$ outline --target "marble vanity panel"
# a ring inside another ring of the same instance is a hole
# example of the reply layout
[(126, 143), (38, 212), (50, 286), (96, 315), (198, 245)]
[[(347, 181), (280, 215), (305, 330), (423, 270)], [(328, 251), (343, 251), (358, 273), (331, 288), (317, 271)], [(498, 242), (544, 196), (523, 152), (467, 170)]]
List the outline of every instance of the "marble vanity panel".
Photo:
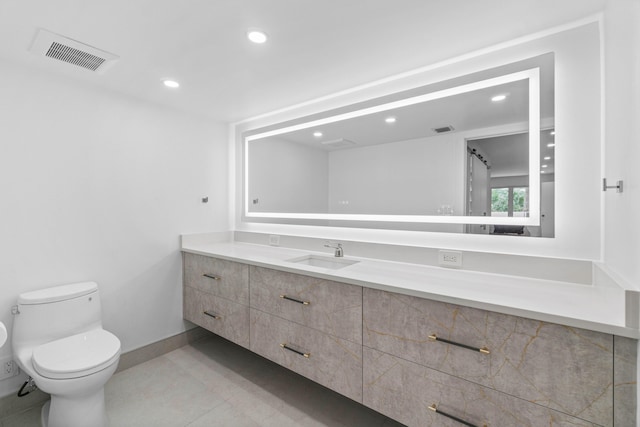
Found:
[[(258, 354), (358, 402), (362, 402), (362, 345), (327, 334), (251, 308), (250, 313), (250, 349)], [(285, 344), (301, 352), (310, 354), (308, 358), (283, 348), (280, 344)]]
[(637, 426), (637, 351), (638, 341), (633, 339), (616, 336), (614, 338), (614, 352), (615, 356), (614, 363), (614, 426)]
[[(362, 287), (264, 268), (251, 266), (250, 271), (250, 306), (275, 315), (322, 331), (334, 336), (346, 339), (356, 343), (362, 343)], [(281, 298), (281, 294), (292, 298), (310, 303), (307, 305)]]
[(428, 408), (435, 403), (438, 410), (461, 419), (474, 426), (503, 427), (558, 427), (597, 426), (589, 422), (537, 404), (529, 402), (423, 366), (364, 346), (363, 353), (364, 372), (363, 377), (363, 404), (410, 427), (456, 427), (463, 425)]
[[(195, 254), (183, 253), (184, 284), (195, 288), (245, 305), (249, 305), (249, 267), (245, 264), (203, 256)], [(217, 280), (204, 276), (206, 274), (217, 277)]]
[[(192, 322), (231, 341), (246, 348), (249, 348), (249, 307), (199, 290), (185, 285), (184, 290), (184, 305), (183, 318)], [(206, 311), (217, 316), (217, 318), (204, 314), (205, 310)]]
[[(365, 288), (363, 312), (363, 341), (364, 345), (509, 394), (599, 424), (609, 426), (613, 425), (613, 335), (604, 334), (502, 314)], [(429, 334), (478, 348), (487, 347), (490, 355), (429, 339)]]

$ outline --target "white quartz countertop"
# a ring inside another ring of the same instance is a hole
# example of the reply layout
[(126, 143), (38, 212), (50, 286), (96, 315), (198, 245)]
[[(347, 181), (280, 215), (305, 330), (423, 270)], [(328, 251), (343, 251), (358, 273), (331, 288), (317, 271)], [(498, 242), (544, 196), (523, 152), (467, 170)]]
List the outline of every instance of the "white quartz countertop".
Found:
[(245, 243), (228, 242), (224, 243), (183, 243), (182, 251), (295, 273), (440, 301), (602, 332), (638, 339), (640, 334), (638, 329), (625, 326), (626, 293), (624, 289), (610, 285), (590, 285), (470, 271), (374, 259), (345, 256), (345, 260), (356, 260), (360, 262), (336, 270), (294, 263), (287, 260), (311, 254), (331, 257), (332, 253), (310, 251)]

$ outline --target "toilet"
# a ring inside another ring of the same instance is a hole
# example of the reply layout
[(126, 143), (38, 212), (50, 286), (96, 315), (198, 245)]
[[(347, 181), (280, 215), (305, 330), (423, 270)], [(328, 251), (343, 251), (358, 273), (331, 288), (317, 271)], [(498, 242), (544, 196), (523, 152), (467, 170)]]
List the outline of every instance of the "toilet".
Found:
[(13, 355), (20, 368), (32, 378), (39, 389), (51, 395), (51, 399), (42, 409), (42, 427), (104, 427), (107, 423), (103, 388), (116, 369), (120, 358), (121, 346), (118, 338), (102, 328), (101, 303), (98, 287), (95, 282), (83, 282), (47, 288), (20, 294), (14, 312), (12, 339)]

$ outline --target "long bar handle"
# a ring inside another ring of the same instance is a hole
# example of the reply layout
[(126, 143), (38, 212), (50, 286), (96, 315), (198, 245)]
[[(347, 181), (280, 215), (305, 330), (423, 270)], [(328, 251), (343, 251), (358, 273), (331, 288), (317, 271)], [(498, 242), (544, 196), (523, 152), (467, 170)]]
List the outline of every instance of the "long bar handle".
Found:
[(435, 334), (432, 334), (428, 336), (429, 340), (434, 341), (440, 341), (449, 344), (457, 346), (474, 351), (476, 351), (485, 354), (490, 354), (490, 350), (485, 347), (480, 348), (474, 347), (464, 344), (451, 341), (446, 339), (440, 338)]
[(310, 353), (301, 351), (296, 349), (289, 346), (285, 343), (281, 343), (280, 346), (284, 349), (288, 350), (302, 356), (306, 358), (310, 358)]
[(202, 276), (215, 280), (221, 280), (221, 277), (211, 274), (206, 273)]
[(205, 310), (203, 313), (204, 314), (215, 319), (221, 319), (221, 316), (218, 315)]
[[(451, 419), (457, 422), (466, 426), (473, 427), (478, 427), (474, 424), (472, 424), (457, 417), (444, 412), (438, 410), (437, 406), (435, 403), (428, 407), (428, 408), (438, 414)], [(482, 427), (486, 427), (488, 426), (484, 423)]]
[(290, 301), (298, 303), (304, 305), (310, 305), (311, 302), (309, 301), (300, 300), (295, 298), (290, 297), (286, 295), (280, 295), (280, 298)]

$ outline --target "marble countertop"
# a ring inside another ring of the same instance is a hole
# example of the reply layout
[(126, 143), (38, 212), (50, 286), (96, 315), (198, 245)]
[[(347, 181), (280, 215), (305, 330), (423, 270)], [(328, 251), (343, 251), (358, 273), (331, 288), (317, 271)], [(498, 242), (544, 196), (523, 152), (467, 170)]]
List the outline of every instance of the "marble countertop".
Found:
[(332, 253), (311, 251), (246, 243), (230, 242), (217, 243), (183, 242), (182, 251), (295, 273), (372, 288), (482, 309), (633, 338), (640, 339), (640, 330), (625, 326), (626, 293), (623, 288), (613, 285), (590, 285), (479, 272), (374, 259), (345, 256), (344, 259), (359, 262), (336, 270), (294, 263), (288, 260), (311, 254), (331, 257)]

